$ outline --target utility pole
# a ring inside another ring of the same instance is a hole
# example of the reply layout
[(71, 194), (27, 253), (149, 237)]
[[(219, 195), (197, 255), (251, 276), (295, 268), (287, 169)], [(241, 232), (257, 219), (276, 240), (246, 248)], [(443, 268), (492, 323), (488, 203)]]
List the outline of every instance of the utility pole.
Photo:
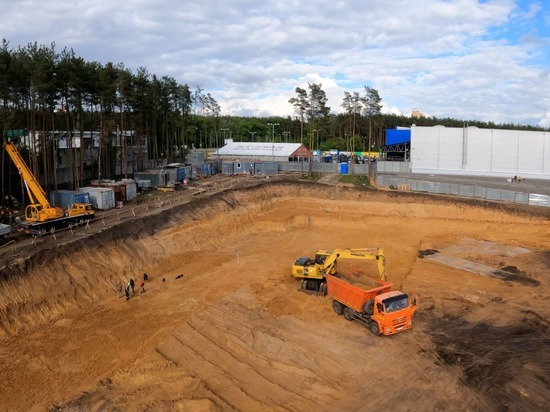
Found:
[(275, 126), (279, 126), (279, 123), (267, 123), (268, 126), (272, 126), (272, 158), (273, 162), (275, 160), (274, 151), (274, 128)]

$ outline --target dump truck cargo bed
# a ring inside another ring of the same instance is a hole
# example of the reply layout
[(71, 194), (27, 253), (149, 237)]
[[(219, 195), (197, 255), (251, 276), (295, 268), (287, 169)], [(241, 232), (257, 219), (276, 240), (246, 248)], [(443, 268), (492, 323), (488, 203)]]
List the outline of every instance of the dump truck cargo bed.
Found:
[(366, 290), (358, 286), (351, 284), (347, 281), (339, 278), (336, 276), (330, 275), (326, 277), (328, 295), (346, 306), (351, 308), (358, 312), (361, 312), (366, 302), (375, 298), (378, 294), (389, 292), (393, 284), (389, 282), (377, 279), (373, 280), (380, 286)]

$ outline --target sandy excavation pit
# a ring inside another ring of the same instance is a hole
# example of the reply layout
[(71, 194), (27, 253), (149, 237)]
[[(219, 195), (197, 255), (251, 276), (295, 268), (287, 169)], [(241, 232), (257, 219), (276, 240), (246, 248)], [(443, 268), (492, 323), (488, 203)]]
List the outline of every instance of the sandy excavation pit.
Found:
[[(550, 254), (550, 223), (547, 216), (428, 197), (358, 190), (345, 187), (293, 182), (272, 183), (247, 190), (229, 190), (219, 195), (192, 200), (191, 204), (110, 229), (57, 250), (47, 250), (3, 275), (0, 285), (0, 378), (0, 402), (5, 410), (327, 410), (369, 410), (368, 405), (395, 410), (548, 410), (550, 406), (550, 338), (548, 330), (548, 310)], [(418, 295), (420, 304), (411, 330), (394, 336), (377, 338), (359, 323), (345, 321), (333, 312), (330, 299), (299, 293), (289, 268), (297, 257), (336, 247), (383, 247), (388, 263), (388, 278), (401, 290)], [(106, 279), (114, 282), (144, 273), (151, 275), (144, 294), (126, 300), (116, 298)], [(517, 278), (492, 277), (455, 263), (471, 262), (482, 267), (515, 274)]]

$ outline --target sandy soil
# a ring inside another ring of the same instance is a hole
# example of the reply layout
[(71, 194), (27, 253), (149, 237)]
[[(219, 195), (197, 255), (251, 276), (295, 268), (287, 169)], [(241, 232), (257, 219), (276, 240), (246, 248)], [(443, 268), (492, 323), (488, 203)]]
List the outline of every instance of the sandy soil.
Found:
[[(234, 188), (113, 226), (68, 244), (40, 250), (31, 258), (3, 270), (0, 282), (0, 402), (3, 410), (179, 411), (272, 410), (366, 410), (390, 408), (395, 411), (426, 410), (518, 411), (550, 409), (550, 338), (548, 328), (550, 246), (548, 210), (518, 208), (403, 193), (358, 190), (347, 187), (299, 182), (272, 181), (249, 188)], [(332, 311), (330, 298), (307, 295), (296, 291), (298, 284), (290, 275), (290, 268), (296, 257), (315, 254), (316, 249), (382, 247), (388, 262), (388, 276), (397, 289), (420, 296), (412, 330), (389, 337), (374, 337), (359, 323), (346, 321)], [(150, 276), (145, 292), (128, 300), (117, 298), (110, 284), (147, 272)]]

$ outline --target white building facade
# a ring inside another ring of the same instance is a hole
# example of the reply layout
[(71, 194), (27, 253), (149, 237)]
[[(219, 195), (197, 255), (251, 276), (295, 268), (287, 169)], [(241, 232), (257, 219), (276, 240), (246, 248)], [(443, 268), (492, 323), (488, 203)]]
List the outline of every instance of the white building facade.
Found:
[(410, 165), (412, 173), (508, 177), (519, 176), (526, 178), (550, 180), (550, 132), (492, 129), (480, 129), (476, 127), (448, 128), (443, 126), (427, 127), (412, 126), (411, 131), (411, 142)]

